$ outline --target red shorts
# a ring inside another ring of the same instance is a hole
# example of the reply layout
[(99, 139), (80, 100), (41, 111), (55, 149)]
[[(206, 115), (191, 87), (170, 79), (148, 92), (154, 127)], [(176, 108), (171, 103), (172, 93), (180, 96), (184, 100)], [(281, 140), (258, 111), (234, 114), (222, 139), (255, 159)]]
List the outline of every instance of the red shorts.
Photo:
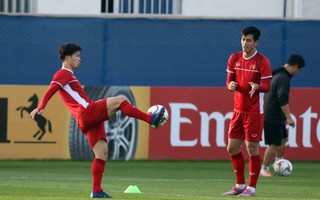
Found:
[(109, 119), (106, 103), (107, 99), (106, 98), (104, 99), (90, 103), (86, 109), (81, 113), (79, 118), (78, 121), (78, 125), (81, 131), (86, 134), (89, 144), (92, 149), (96, 143), (101, 139), (103, 139), (107, 141), (106, 138), (106, 133), (105, 129), (104, 122), (105, 121)]
[(258, 114), (251, 114), (234, 112), (230, 123), (228, 134), (228, 138), (240, 139), (244, 139), (247, 141), (254, 142), (258, 142), (262, 140), (262, 133), (263, 127), (264, 115)]

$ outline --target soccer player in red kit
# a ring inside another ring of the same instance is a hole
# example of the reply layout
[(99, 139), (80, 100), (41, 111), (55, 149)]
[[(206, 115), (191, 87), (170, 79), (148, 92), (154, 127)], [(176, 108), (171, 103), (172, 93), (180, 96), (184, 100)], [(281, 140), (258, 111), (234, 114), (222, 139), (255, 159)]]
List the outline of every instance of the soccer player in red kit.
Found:
[(157, 128), (159, 123), (163, 117), (165, 110), (163, 107), (157, 114), (150, 115), (143, 112), (136, 108), (121, 96), (106, 98), (95, 102), (91, 101), (83, 89), (78, 79), (74, 76), (74, 72), (80, 65), (80, 55), (81, 47), (73, 43), (69, 43), (59, 47), (59, 54), (62, 61), (62, 68), (56, 72), (38, 107), (30, 113), (30, 117), (33, 119), (43, 112), (46, 105), (53, 95), (58, 91), (61, 98), (76, 120), (80, 129), (86, 136), (95, 156), (91, 167), (92, 173), (92, 189), (91, 198), (113, 198), (102, 190), (101, 185), (108, 153), (107, 141), (104, 123), (108, 119), (119, 110), (128, 116), (142, 120), (150, 124), (153, 128)]
[[(228, 134), (228, 143), (227, 150), (231, 158), (232, 164), (236, 178), (236, 185), (229, 191), (222, 195), (255, 196), (256, 185), (258, 180), (261, 166), (261, 161), (259, 153), (259, 143), (262, 139), (263, 119), (263, 95), (269, 91), (270, 87), (270, 82), (272, 75), (270, 64), (268, 59), (257, 51), (256, 47), (259, 43), (260, 31), (257, 27), (250, 26), (243, 29), (241, 35), (242, 52), (238, 52), (231, 55), (228, 61), (227, 70), (228, 74), (226, 83), (227, 87), (230, 91), (234, 91), (234, 112), (230, 124)], [(241, 148), (243, 141), (245, 141), (246, 148), (249, 155), (249, 182), (246, 186), (245, 179), (245, 160), (242, 153)]]

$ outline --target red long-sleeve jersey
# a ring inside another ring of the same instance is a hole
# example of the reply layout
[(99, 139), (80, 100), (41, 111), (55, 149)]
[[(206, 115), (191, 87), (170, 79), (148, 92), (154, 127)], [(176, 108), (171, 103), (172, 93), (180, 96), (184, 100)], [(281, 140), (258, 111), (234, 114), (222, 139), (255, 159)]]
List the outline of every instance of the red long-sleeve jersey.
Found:
[(91, 102), (92, 102), (87, 95), (83, 89), (80, 83), (74, 75), (72, 70), (66, 69), (67, 68), (62, 68), (54, 74), (54, 75), (49, 87), (43, 96), (41, 101), (38, 107), (39, 110), (43, 110), (48, 102), (54, 94), (58, 91), (61, 98), (76, 120), (83, 109), (84, 110)]
[[(234, 94), (234, 111), (241, 113), (263, 113), (263, 99), (264, 93), (268, 92), (270, 88), (270, 80), (272, 77), (272, 73), (269, 60), (263, 55), (256, 51), (251, 57), (247, 58), (243, 57), (243, 52), (238, 52), (231, 55), (228, 61), (227, 71), (228, 73), (226, 84), (228, 86), (231, 81), (235, 81), (238, 84)], [(259, 84), (259, 88), (257, 92), (251, 97), (250, 97), (249, 93), (251, 89), (249, 82)]]

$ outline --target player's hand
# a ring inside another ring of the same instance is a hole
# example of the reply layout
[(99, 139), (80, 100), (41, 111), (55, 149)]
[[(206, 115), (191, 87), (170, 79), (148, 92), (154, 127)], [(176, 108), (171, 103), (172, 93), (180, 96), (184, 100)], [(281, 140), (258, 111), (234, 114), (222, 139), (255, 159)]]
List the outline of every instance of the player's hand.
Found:
[(251, 86), (251, 91), (249, 93), (250, 97), (252, 97), (258, 89), (259, 87), (259, 85), (252, 82), (249, 82), (249, 83)]
[(30, 118), (34, 119), (36, 114), (40, 115), (43, 111), (44, 110), (40, 110), (40, 112), (37, 108), (33, 110), (29, 115)]
[(295, 122), (291, 119), (293, 118), (291, 118), (287, 119), (287, 121), (288, 125), (292, 127), (293, 129), (295, 126)]
[(228, 88), (230, 91), (234, 91), (236, 88), (238, 84), (234, 81), (231, 81), (228, 86)]

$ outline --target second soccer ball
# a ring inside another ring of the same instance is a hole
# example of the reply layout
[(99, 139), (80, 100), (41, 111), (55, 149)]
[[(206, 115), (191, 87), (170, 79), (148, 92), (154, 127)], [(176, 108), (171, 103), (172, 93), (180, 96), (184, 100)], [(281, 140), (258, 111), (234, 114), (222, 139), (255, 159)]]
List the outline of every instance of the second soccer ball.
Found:
[(293, 167), (290, 161), (285, 159), (279, 159), (281, 160), (277, 160), (273, 165), (274, 170), (276, 175), (281, 176), (288, 176), (292, 173)]

